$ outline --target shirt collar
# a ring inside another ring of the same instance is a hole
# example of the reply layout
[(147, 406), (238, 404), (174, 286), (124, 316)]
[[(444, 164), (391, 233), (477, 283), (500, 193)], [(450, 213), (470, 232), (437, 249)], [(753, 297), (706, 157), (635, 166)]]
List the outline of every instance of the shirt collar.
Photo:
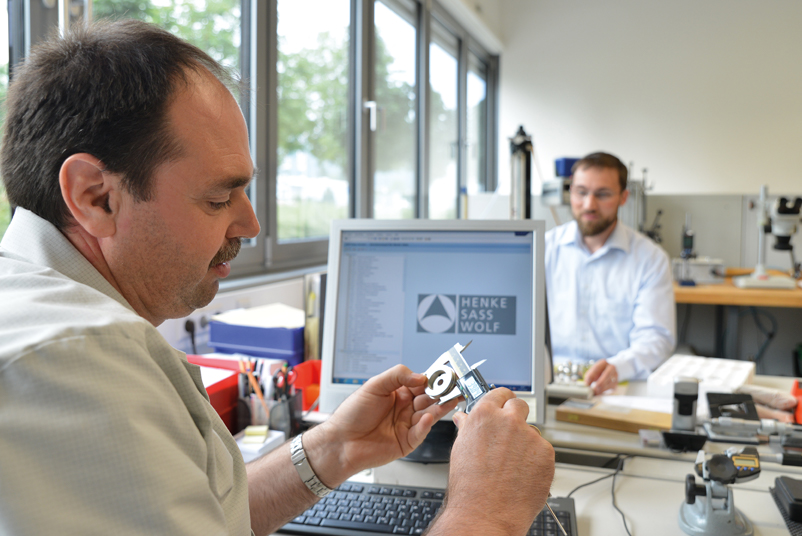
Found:
[[(619, 219), (615, 228), (602, 247), (597, 251), (595, 255), (601, 255), (612, 249), (619, 249), (628, 254), (630, 250), (630, 231)], [(582, 249), (587, 250), (575, 219), (568, 224), (566, 231), (559, 240), (559, 245), (573, 245)]]
[(619, 220), (617, 223), (615, 228), (605, 243), (604, 247), (608, 249), (619, 249), (628, 254), (630, 250), (630, 230)]
[(75, 247), (52, 223), (25, 209), (17, 207), (11, 222), (0, 243), (0, 249), (9, 252), (15, 257), (39, 266), (45, 266), (77, 282), (88, 286), (104, 294), (134, 311), (125, 299)]

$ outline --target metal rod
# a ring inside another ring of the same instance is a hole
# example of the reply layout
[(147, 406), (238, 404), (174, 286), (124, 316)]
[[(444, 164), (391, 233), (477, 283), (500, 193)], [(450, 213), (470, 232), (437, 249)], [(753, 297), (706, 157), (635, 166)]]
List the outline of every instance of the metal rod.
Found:
[[(569, 536), (561, 523), (550, 506), (547, 501), (546, 506), (557, 524), (564, 535), (565, 536)], [(551, 497), (551, 494), (549, 494), (549, 497)]]

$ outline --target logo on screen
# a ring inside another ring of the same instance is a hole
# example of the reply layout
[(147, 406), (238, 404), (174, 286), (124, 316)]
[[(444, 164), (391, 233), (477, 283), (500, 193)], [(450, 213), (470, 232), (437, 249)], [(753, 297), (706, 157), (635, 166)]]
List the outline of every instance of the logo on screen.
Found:
[(417, 311), (417, 332), (440, 333), (454, 333), (457, 319), (456, 295), (428, 294), (422, 294), (418, 296), (419, 303)]
[(417, 331), (427, 333), (458, 333), (504, 335), (514, 335), (516, 331), (516, 296), (509, 296), (421, 294), (418, 296), (417, 323)]
[(465, 333), (501, 335), (514, 335), (516, 331), (516, 296), (459, 295), (458, 300), (458, 333)]

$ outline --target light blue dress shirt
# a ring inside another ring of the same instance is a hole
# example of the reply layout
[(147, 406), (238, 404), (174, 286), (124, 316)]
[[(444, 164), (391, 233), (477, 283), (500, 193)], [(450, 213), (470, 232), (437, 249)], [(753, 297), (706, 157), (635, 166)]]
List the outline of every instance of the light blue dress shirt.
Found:
[(584, 244), (576, 222), (572, 221), (549, 231), (546, 235), (545, 263), (548, 306), (554, 363), (569, 361), (576, 363), (605, 359), (616, 367), (619, 380), (644, 379), (672, 353), (676, 342), (676, 311), (669, 260), (665, 251), (644, 236), (619, 222), (603, 246), (592, 255)]

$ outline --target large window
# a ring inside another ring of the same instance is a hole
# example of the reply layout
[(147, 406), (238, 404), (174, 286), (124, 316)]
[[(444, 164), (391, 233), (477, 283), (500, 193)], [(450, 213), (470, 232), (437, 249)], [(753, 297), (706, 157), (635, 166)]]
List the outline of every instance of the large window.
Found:
[(93, 19), (108, 18), (133, 18), (156, 24), (196, 45), (222, 64), (238, 73), (243, 73), (240, 51), (242, 32), (241, 0), (153, 0), (149, 1), (135, 0), (93, 0)]
[(428, 217), (435, 219), (445, 219), (457, 217), (458, 179), (457, 171), (459, 153), (458, 96), (458, 63), (459, 41), (439, 24), (433, 23), (434, 33), (437, 39), (432, 41), (429, 48), (429, 162)]
[(348, 160), (347, 155), (350, 0), (278, 0), (278, 60), (277, 67), (278, 89), (278, 141), (276, 193), (278, 242), (283, 243), (296, 240), (328, 238), (331, 219), (348, 217), (349, 196)]
[(415, 217), (416, 187), (416, 74), (416, 50), (417, 32), (415, 26), (415, 11), (406, 9), (391, 10), (384, 2), (376, 1), (374, 15), (374, 60), (373, 73), (376, 109), (369, 112), (377, 115), (372, 119), (375, 127), (375, 148), (373, 181), (374, 203), (373, 214), (375, 218), (394, 219)]
[(487, 167), (488, 159), (488, 131), (486, 127), (488, 119), (488, 66), (475, 53), (469, 53), (468, 73), (467, 78), (467, 122), (466, 129), (467, 141), (466, 146), (466, 186), (467, 194), (473, 195), (493, 186), (488, 183), (487, 178), (489, 171)]
[[(495, 187), (495, 111), (497, 58), (488, 53), (434, 0), (88, 0), (67, 2), (62, 12), (57, 1), (21, 0), (13, 24), (3, 23), (4, 28), (24, 27), (18, 47), (11, 46), (11, 66), (21, 59), (27, 49), (52, 31), (54, 26), (107, 17), (129, 17), (155, 23), (199, 46), (242, 77), (249, 90), (237, 95), (250, 129), (251, 147), (258, 172), (249, 194), (262, 227), (261, 234), (244, 247), (233, 267), (235, 277), (325, 264), (330, 223), (335, 218), (370, 217), (389, 219), (463, 217), (460, 191), (477, 192)], [(0, 189), (0, 233), (8, 222), (9, 207)], [(0, 96), (5, 93), (9, 61), (0, 64)]]

